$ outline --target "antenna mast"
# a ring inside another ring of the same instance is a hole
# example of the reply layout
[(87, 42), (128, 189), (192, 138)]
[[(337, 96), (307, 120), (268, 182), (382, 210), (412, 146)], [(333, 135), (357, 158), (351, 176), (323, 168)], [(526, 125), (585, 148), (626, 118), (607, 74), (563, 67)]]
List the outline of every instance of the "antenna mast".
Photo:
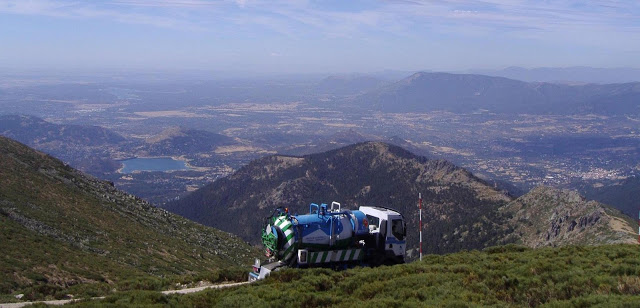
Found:
[(419, 253), (420, 261), (422, 261), (422, 197), (420, 192), (419, 194)]

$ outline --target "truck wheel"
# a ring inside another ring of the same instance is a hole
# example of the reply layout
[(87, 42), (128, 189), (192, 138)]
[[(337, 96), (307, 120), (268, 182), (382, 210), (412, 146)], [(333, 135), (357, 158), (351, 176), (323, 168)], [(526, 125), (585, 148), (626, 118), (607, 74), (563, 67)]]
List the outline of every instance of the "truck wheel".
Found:
[(377, 267), (384, 264), (386, 260), (386, 257), (382, 255), (376, 255), (372, 260), (372, 267)]

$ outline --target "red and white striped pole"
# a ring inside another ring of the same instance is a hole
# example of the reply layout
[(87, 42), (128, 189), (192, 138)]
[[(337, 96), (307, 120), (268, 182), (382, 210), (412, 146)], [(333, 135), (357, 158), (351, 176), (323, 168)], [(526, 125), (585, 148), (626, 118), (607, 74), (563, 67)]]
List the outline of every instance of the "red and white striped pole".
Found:
[(420, 261), (422, 261), (422, 200), (421, 193), (419, 193), (419, 253)]

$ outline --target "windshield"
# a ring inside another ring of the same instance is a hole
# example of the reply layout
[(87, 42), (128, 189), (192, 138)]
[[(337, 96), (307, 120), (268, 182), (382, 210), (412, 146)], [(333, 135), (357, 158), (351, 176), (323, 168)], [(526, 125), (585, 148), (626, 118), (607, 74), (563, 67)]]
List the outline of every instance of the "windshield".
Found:
[(404, 227), (402, 219), (393, 219), (392, 222), (392, 233), (397, 239), (402, 240), (404, 239), (404, 233), (405, 235), (404, 228)]
[(376, 227), (377, 229), (379, 226), (380, 222), (379, 218), (374, 216), (368, 215), (366, 215), (366, 217), (368, 221), (370, 226), (372, 225)]

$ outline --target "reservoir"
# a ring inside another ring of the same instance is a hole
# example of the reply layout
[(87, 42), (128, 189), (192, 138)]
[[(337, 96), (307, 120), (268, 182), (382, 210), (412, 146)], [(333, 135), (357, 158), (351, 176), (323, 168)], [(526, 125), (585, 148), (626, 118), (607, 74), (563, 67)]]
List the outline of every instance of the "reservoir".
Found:
[(156, 158), (137, 158), (122, 160), (123, 168), (119, 171), (122, 173), (131, 173), (137, 171), (167, 171), (186, 170), (190, 170), (187, 166), (185, 161), (177, 160), (170, 157), (158, 157)]

